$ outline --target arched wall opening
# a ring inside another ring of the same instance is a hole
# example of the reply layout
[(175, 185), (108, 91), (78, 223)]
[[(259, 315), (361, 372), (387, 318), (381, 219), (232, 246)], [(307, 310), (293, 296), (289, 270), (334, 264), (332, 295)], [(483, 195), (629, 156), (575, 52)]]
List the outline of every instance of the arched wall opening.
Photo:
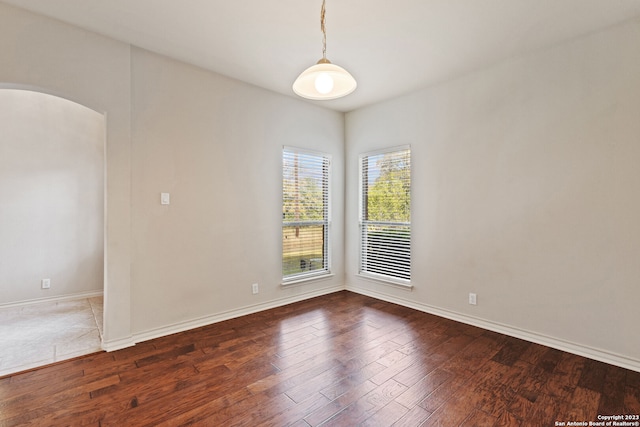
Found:
[[(105, 115), (70, 100), (38, 91), (19, 88), (0, 87), (0, 199), (3, 205), (0, 214), (0, 307), (23, 305), (40, 301), (69, 299), (103, 294), (105, 285), (105, 154), (106, 120)], [(50, 279), (50, 288), (43, 290), (42, 279)]]

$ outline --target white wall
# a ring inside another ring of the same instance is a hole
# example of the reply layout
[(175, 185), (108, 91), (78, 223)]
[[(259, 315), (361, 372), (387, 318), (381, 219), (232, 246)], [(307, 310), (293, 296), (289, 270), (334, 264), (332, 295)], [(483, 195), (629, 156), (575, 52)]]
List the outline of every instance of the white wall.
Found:
[(106, 184), (107, 200), (106, 209), (105, 320), (104, 339), (107, 346), (120, 342), (129, 343), (131, 334), (130, 319), (130, 160), (130, 46), (69, 25), (0, 3), (0, 86), (5, 87), (25, 87), (65, 97), (106, 115)]
[[(103, 291), (104, 146), (105, 126), (103, 115), (66, 99), (31, 91), (0, 89), (0, 199), (3, 205), (0, 214), (0, 304)], [(51, 278), (51, 289), (41, 289), (42, 278)]]
[[(254, 87), (139, 49), (133, 49), (133, 149), (132, 153), (133, 331), (146, 337), (160, 335), (181, 326), (187, 327), (281, 303), (288, 299), (342, 288), (344, 275), (343, 232), (343, 163), (344, 115)], [(282, 191), (281, 154), (283, 144), (326, 152), (333, 156), (332, 205), (334, 216), (331, 233), (334, 278), (286, 288), (281, 287), (281, 243)], [(171, 193), (171, 205), (160, 205), (160, 192)], [(252, 296), (251, 283), (260, 284), (260, 293)]]
[[(347, 288), (559, 346), (640, 369), (640, 343), (637, 336), (640, 266), (640, 114), (640, 21), (635, 21), (546, 50), (532, 53), (443, 84), (347, 114), (346, 195)], [(358, 278), (358, 179), (357, 156), (361, 152), (402, 144), (412, 144), (413, 290), (409, 292)], [(468, 292), (478, 293), (478, 306), (467, 305)]]
[[(343, 247), (343, 179), (344, 115), (279, 95), (140, 50), (81, 29), (0, 3), (0, 87), (25, 87), (60, 95), (107, 115), (106, 182), (105, 349), (116, 349), (140, 340), (228, 317), (340, 289), (344, 278)], [(328, 152), (334, 156), (332, 245), (334, 277), (286, 288), (280, 287), (281, 146), (289, 145)], [(171, 192), (172, 205), (159, 206), (159, 192)], [(251, 295), (250, 288), (255, 281), (261, 286), (259, 295)]]

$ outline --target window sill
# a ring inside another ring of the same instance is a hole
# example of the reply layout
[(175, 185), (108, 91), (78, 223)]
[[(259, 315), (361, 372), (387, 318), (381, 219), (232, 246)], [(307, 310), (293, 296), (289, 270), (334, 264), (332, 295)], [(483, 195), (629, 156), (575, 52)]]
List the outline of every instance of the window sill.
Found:
[(298, 285), (314, 281), (326, 280), (334, 277), (334, 274), (327, 272), (320, 273), (301, 277), (300, 277), (284, 281), (281, 282), (281, 286), (286, 287), (294, 285)]
[(363, 279), (380, 283), (386, 285), (407, 290), (413, 290), (413, 285), (408, 280), (396, 279), (390, 278), (382, 275), (378, 275), (373, 273), (358, 273), (357, 276)]

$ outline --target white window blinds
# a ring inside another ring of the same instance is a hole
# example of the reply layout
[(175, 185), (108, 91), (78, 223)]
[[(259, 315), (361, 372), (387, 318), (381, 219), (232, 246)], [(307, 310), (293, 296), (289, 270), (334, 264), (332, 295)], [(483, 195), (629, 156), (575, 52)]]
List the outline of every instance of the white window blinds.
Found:
[(320, 274), (328, 274), (330, 269), (329, 256), (329, 188), (330, 156), (323, 154), (313, 153), (286, 146), (283, 150), (283, 212), (282, 235), (282, 273), (284, 281), (299, 279)]
[(408, 285), (411, 277), (411, 222), (410, 218), (411, 196), (411, 164), (409, 147), (390, 151), (362, 155), (360, 159), (361, 175), (361, 212), (360, 219), (361, 231), (360, 274), (372, 276)]

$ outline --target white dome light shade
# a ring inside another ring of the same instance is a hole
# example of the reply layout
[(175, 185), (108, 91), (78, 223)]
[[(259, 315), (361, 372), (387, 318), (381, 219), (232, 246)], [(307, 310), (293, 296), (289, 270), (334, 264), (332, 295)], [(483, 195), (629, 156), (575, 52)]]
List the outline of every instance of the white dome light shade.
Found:
[(310, 67), (300, 74), (293, 85), (293, 89), (296, 94), (307, 99), (318, 100), (329, 100), (339, 98), (348, 95), (356, 89), (357, 83), (350, 73), (340, 66), (331, 63), (325, 59), (321, 59), (318, 63)]
[(328, 74), (324, 72), (320, 72), (317, 76), (315, 80), (315, 88), (320, 94), (325, 95), (329, 93), (333, 89), (334, 83), (333, 78)]

